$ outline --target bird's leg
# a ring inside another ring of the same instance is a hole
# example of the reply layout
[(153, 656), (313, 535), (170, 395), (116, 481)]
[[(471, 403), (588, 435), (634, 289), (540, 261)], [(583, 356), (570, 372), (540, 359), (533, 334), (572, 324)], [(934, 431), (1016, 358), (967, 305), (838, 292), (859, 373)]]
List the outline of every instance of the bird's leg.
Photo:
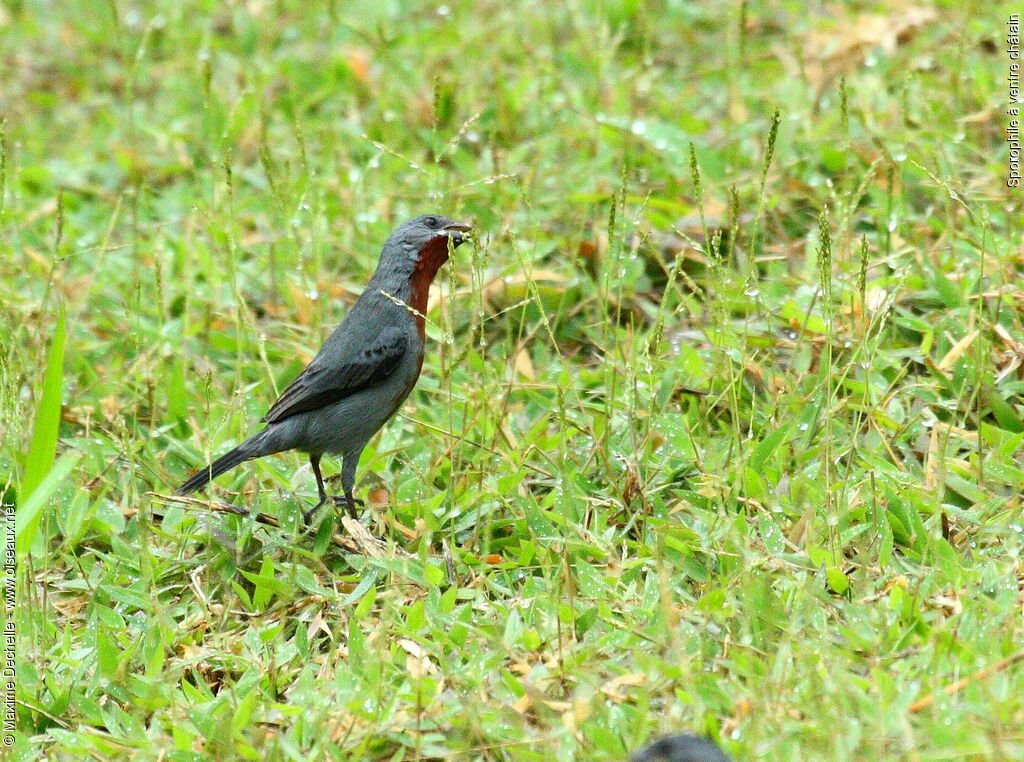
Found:
[(334, 496), (335, 505), (340, 505), (344, 504), (347, 508), (350, 517), (354, 520), (358, 520), (358, 515), (356, 511), (356, 505), (365, 506), (364, 501), (354, 498), (353, 493), (355, 482), (355, 473), (359, 457), (359, 453), (354, 456), (343, 455), (343, 463), (341, 476), (344, 496)]
[(318, 489), (319, 501), (314, 507), (304, 513), (304, 517), (305, 523), (309, 524), (315, 512), (327, 502), (328, 498), (324, 485), (323, 479), (320, 468), (320, 463), (321, 455), (316, 455), (310, 454), (309, 458), (311, 467), (316, 479)]
[(343, 458), (342, 481), (345, 495), (328, 495), (325, 488), (320, 465), (321, 455), (311, 455), (309, 456), (311, 467), (317, 482), (319, 502), (308, 511), (304, 513), (304, 519), (307, 524), (311, 522), (313, 515), (330, 499), (337, 506), (346, 505), (349, 515), (357, 521), (356, 505), (365, 506), (364, 502), (353, 497), (355, 474), (355, 466), (358, 462), (358, 458)]
[(336, 505), (345, 505), (351, 518), (358, 521), (358, 514), (356, 510), (356, 506), (365, 507), (365, 503), (362, 499), (356, 498), (349, 491), (343, 496), (332, 496)]

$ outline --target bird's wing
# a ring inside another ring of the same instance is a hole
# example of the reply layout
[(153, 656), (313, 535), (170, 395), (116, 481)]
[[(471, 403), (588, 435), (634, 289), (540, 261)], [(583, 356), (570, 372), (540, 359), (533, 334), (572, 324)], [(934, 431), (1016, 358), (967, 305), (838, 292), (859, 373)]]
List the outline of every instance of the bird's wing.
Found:
[(330, 357), (334, 353), (321, 352), (285, 390), (263, 418), (266, 423), (274, 423), (299, 413), (318, 409), (338, 401), (365, 388), (375, 385), (394, 372), (406, 351), (409, 340), (406, 333), (398, 328), (393, 327), (384, 330), (363, 348), (347, 357)]

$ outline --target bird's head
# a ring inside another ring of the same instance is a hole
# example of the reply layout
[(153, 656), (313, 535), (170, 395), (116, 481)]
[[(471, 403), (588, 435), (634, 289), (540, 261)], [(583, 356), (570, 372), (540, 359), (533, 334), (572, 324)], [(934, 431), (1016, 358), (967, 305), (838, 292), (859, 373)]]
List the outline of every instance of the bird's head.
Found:
[(394, 257), (412, 264), (416, 270), (431, 265), (435, 271), (448, 257), (449, 245), (453, 250), (467, 240), (466, 233), (471, 229), (469, 225), (455, 221), (439, 214), (426, 214), (411, 219), (397, 227), (387, 240), (384, 249), (385, 256)]
[(427, 308), (429, 288), (441, 266), (448, 260), (450, 251), (465, 242), (470, 226), (437, 214), (420, 215), (400, 225), (389, 237), (384, 246), (379, 263), (368, 290), (373, 293), (382, 292), (407, 304), (416, 313), (421, 335), (424, 329), (423, 315)]

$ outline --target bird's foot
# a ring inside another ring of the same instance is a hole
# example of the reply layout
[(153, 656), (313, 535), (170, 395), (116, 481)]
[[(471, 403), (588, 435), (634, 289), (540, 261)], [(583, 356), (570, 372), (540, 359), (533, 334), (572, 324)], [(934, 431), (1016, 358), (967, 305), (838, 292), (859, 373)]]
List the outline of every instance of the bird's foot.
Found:
[(311, 523), (314, 514), (330, 500), (337, 507), (346, 507), (350, 516), (353, 520), (358, 520), (358, 515), (355, 508), (356, 506), (365, 507), (365, 503), (362, 499), (352, 498), (351, 502), (343, 495), (325, 495), (316, 505), (303, 514), (304, 520), (307, 525)]
[(336, 507), (346, 507), (350, 516), (353, 520), (358, 520), (358, 515), (355, 509), (357, 505), (361, 508), (366, 506), (365, 501), (357, 498), (348, 499), (345, 495), (335, 495), (331, 497)]
[(307, 511), (303, 512), (303, 517), (305, 525), (310, 525), (314, 515), (327, 501), (327, 497), (325, 495), (317, 504)]

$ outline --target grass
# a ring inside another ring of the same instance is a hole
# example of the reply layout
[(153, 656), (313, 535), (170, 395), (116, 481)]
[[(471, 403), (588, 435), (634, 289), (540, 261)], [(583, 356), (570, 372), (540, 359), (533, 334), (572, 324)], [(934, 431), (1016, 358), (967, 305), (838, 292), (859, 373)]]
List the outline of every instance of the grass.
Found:
[[(652, 736), (685, 729), (712, 735), (738, 760), (1000, 760), (1024, 757), (1024, 669), (1007, 661), (1024, 643), (1022, 616), (1021, 196), (1005, 189), (1005, 18), (988, 3), (911, 8), (883, 1), (809, 8), (802, 3), (494, 3), (95, 2), (57, 4), (20, 0), (0, 7), (4, 121), (0, 171), (0, 358), (7, 499), (40, 521), (19, 523), (17, 758), (619, 760)], [(297, 522), (316, 494), (310, 469), (296, 453), (246, 465), (219, 479), (211, 495), (280, 518), (280, 528), (163, 499), (192, 470), (245, 436), (360, 291), (393, 224), (426, 210), (474, 220), (478, 237), (443, 270), (431, 310), (425, 372), (409, 403), (363, 454), (359, 492), (372, 505), (362, 522), (387, 543), (387, 553), (364, 556), (331, 543), (332, 521), (303, 536)]]

